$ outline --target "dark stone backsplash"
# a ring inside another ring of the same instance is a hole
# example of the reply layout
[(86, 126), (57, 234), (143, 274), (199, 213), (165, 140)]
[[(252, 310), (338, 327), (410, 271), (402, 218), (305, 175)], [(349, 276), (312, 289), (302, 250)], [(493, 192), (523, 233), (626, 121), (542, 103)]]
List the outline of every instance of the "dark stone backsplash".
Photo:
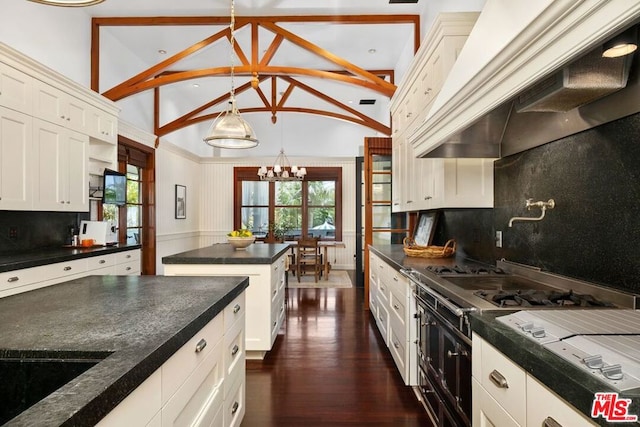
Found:
[[(22, 252), (47, 247), (58, 247), (67, 243), (70, 226), (75, 226), (77, 231), (81, 220), (90, 218), (88, 213), (57, 212), (23, 211), (0, 211), (0, 254), (8, 254), (16, 252)], [(17, 227), (18, 236), (15, 240), (9, 238), (9, 227)]]
[[(494, 209), (445, 210), (441, 213), (434, 240), (435, 244), (441, 244), (449, 238), (456, 237), (458, 248), (472, 258), (487, 262), (503, 258), (520, 263), (539, 267), (543, 270), (640, 294), (640, 114), (636, 114), (557, 141), (497, 160), (494, 166)], [(508, 221), (513, 216), (536, 217), (540, 215), (540, 209), (527, 210), (524, 203), (528, 197), (536, 201), (554, 199), (556, 203), (555, 209), (547, 211), (545, 218), (538, 222), (516, 222), (509, 228)], [(503, 248), (495, 248), (494, 237), (496, 229), (503, 231)]]

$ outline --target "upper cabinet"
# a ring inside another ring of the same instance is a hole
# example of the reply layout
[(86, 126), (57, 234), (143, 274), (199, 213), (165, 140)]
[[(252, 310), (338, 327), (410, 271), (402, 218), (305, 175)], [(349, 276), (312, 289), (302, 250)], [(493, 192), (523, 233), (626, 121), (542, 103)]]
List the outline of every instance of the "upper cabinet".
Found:
[(393, 156), (393, 176), (392, 211), (397, 212), (424, 210), (442, 208), (493, 207), (493, 159), (463, 159), (417, 158), (414, 146), (409, 142), (409, 137), (425, 120), (449, 72), (453, 66), (479, 14), (474, 12), (441, 13), (436, 19), (430, 32), (425, 39), (391, 101)]
[(103, 174), (105, 168), (117, 169), (117, 131), (118, 109), (115, 103), (51, 70), (5, 45), (0, 42), (0, 167), (0, 210), (43, 210), (80, 212), (89, 210), (89, 182)]

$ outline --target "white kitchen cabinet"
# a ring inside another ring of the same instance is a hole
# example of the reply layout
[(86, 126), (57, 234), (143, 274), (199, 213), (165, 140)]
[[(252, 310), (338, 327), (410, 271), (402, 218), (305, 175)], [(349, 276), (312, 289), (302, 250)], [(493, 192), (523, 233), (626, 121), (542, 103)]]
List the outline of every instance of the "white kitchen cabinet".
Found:
[(93, 107), (90, 111), (89, 116), (88, 132), (91, 137), (103, 142), (113, 145), (117, 143), (117, 117), (109, 112)]
[(262, 359), (271, 350), (285, 317), (284, 303), (285, 283), (285, 253), (272, 264), (164, 264), (164, 274), (168, 276), (174, 275), (189, 276), (248, 276), (250, 284), (246, 292), (247, 305), (245, 339), (247, 358), (253, 358)]
[(245, 291), (237, 297), (220, 313), (199, 331), (146, 380), (98, 423), (99, 427), (130, 425), (148, 426), (152, 425), (171, 426), (203, 426), (228, 427), (239, 426), (245, 413), (245, 356), (242, 339), (244, 332), (246, 308)]
[(39, 119), (34, 119), (34, 156), (36, 168), (34, 169), (35, 177), (33, 210), (72, 211), (89, 211), (88, 196), (87, 150), (89, 141), (87, 136)]
[(38, 118), (84, 134), (88, 134), (88, 125), (90, 114), (90, 105), (66, 92), (46, 83), (36, 79), (34, 80), (33, 97), (33, 115)]
[[(548, 425), (555, 425), (576, 427), (597, 425), (563, 400), (482, 338), (474, 333), (473, 338), (472, 367), (473, 425), (484, 426), (507, 426), (536, 427)], [(552, 419), (559, 424), (550, 424)]]
[(25, 114), (0, 106), (0, 210), (27, 210), (32, 207), (32, 118)]
[(14, 68), (0, 62), (0, 105), (32, 116), (33, 105), (32, 100), (33, 81), (32, 77)]
[(404, 211), (404, 206), (403, 202), (404, 198), (404, 192), (402, 182), (404, 178), (403, 171), (404, 148), (405, 138), (404, 133), (393, 134), (392, 143), (392, 195), (391, 193), (392, 201), (392, 213)]
[(0, 298), (52, 285), (66, 281), (90, 275), (110, 275), (114, 274), (125, 275), (140, 274), (140, 259), (141, 253), (140, 249), (132, 249), (132, 250), (56, 263), (31, 268), (21, 269), (0, 273)]
[(406, 385), (417, 385), (417, 353), (416, 342), (417, 338), (416, 307), (409, 281), (392, 267), (376, 255), (370, 251), (370, 264), (376, 272), (370, 274), (370, 292), (375, 294), (369, 298), (374, 298), (376, 310), (374, 314), (378, 328)]

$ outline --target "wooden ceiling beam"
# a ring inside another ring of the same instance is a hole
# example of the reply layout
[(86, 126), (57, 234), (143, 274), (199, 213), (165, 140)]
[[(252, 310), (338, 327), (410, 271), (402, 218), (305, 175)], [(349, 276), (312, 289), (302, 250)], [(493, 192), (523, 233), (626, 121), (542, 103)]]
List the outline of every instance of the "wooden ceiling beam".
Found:
[[(420, 20), (419, 15), (408, 15), (383, 14), (379, 15), (306, 15), (284, 16), (263, 16), (249, 17), (235, 16), (236, 25), (243, 25), (254, 22), (321, 23), (350, 24), (406, 24), (419, 25)], [(230, 24), (230, 16), (170, 16), (166, 17), (95, 17), (91, 20), (98, 26), (161, 26), (226, 25)]]

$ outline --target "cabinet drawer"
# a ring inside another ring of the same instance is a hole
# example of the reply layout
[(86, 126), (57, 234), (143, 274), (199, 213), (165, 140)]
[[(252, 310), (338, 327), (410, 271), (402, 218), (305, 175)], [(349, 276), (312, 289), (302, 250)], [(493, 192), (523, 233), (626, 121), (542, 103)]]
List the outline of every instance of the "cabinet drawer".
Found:
[(80, 259), (60, 263), (52, 264), (34, 268), (40, 271), (41, 278), (53, 279), (87, 272), (87, 259)]
[(389, 347), (390, 351), (398, 369), (406, 383), (408, 379), (406, 373), (407, 360), (406, 353), (406, 343), (403, 336), (396, 333), (397, 331), (390, 327), (390, 331)]
[(236, 321), (240, 319), (244, 322), (246, 308), (245, 301), (245, 296), (246, 292), (243, 292), (235, 298), (231, 303), (227, 305), (224, 310), (224, 330), (227, 331), (233, 326)]
[(392, 319), (403, 329), (401, 330), (406, 330), (407, 318), (407, 311), (405, 305), (406, 304), (405, 300), (399, 299), (395, 293), (391, 293), (390, 297), (390, 301), (389, 305)]
[(410, 287), (408, 280), (397, 271), (392, 269), (389, 278), (388, 282), (390, 289), (390, 291), (396, 294), (400, 299), (404, 299), (407, 295), (409, 291)]
[(231, 386), (233, 385), (234, 379), (238, 378), (240, 371), (244, 371), (245, 367), (245, 348), (244, 325), (244, 319), (240, 319), (230, 330), (225, 332), (224, 343), (224, 354), (223, 354), (225, 373), (224, 392), (224, 397), (227, 398), (231, 392)]
[(91, 272), (94, 270), (115, 266), (115, 256), (111, 254), (110, 255), (106, 255), (94, 257), (87, 258), (87, 270)]
[(388, 330), (389, 326), (388, 319), (388, 312), (385, 304), (378, 300), (378, 306), (377, 313), (376, 322), (386, 345), (388, 345), (389, 338), (388, 337)]
[(496, 349), (486, 342), (483, 342), (481, 348), (481, 374), (480, 383), (485, 390), (513, 417), (518, 424), (525, 425), (526, 409), (526, 373), (518, 366)]
[(473, 408), (472, 426), (521, 427), (507, 412), (480, 384), (474, 377), (472, 381)]
[(390, 289), (386, 279), (381, 278), (379, 279), (377, 297), (379, 298), (380, 302), (384, 304), (385, 305), (389, 305)]
[(187, 378), (206, 357), (217, 347), (221, 356), (221, 341), (223, 334), (223, 316), (218, 315), (211, 321), (171, 357), (165, 363), (162, 367), (162, 391), (163, 405), (174, 394)]
[(245, 412), (245, 398), (246, 394), (245, 389), (245, 372), (243, 370), (241, 375), (232, 386), (230, 395), (225, 400), (225, 407), (223, 408), (224, 426), (229, 427), (239, 427), (244, 416)]
[[(192, 373), (162, 409), (162, 427), (185, 426), (210, 426), (223, 404), (223, 389), (224, 373), (222, 349), (222, 341), (218, 343), (204, 358), (202, 362)], [(163, 381), (166, 372), (163, 365), (162, 370)]]
[(104, 417), (96, 426), (99, 427), (115, 427), (127, 425), (133, 425), (144, 426), (149, 424), (156, 415), (160, 413), (161, 407), (160, 385), (161, 381), (161, 370), (158, 369), (130, 394), (115, 408)]
[[(596, 424), (577, 411), (574, 407), (567, 403), (558, 396), (535, 379), (527, 374), (526, 384), (527, 400), (527, 426), (535, 426), (558, 425), (562, 427), (585, 426), (591, 426)], [(557, 424), (547, 421), (550, 417)], [(539, 403), (544, 401), (544, 406)], [(546, 420), (547, 424), (544, 424)]]
[(127, 263), (117, 264), (115, 267), (115, 275), (129, 275), (140, 274), (140, 261), (132, 261)]
[(138, 248), (138, 250), (135, 250), (120, 252), (115, 253), (116, 263), (118, 264), (133, 261), (139, 261), (141, 257), (141, 252)]

